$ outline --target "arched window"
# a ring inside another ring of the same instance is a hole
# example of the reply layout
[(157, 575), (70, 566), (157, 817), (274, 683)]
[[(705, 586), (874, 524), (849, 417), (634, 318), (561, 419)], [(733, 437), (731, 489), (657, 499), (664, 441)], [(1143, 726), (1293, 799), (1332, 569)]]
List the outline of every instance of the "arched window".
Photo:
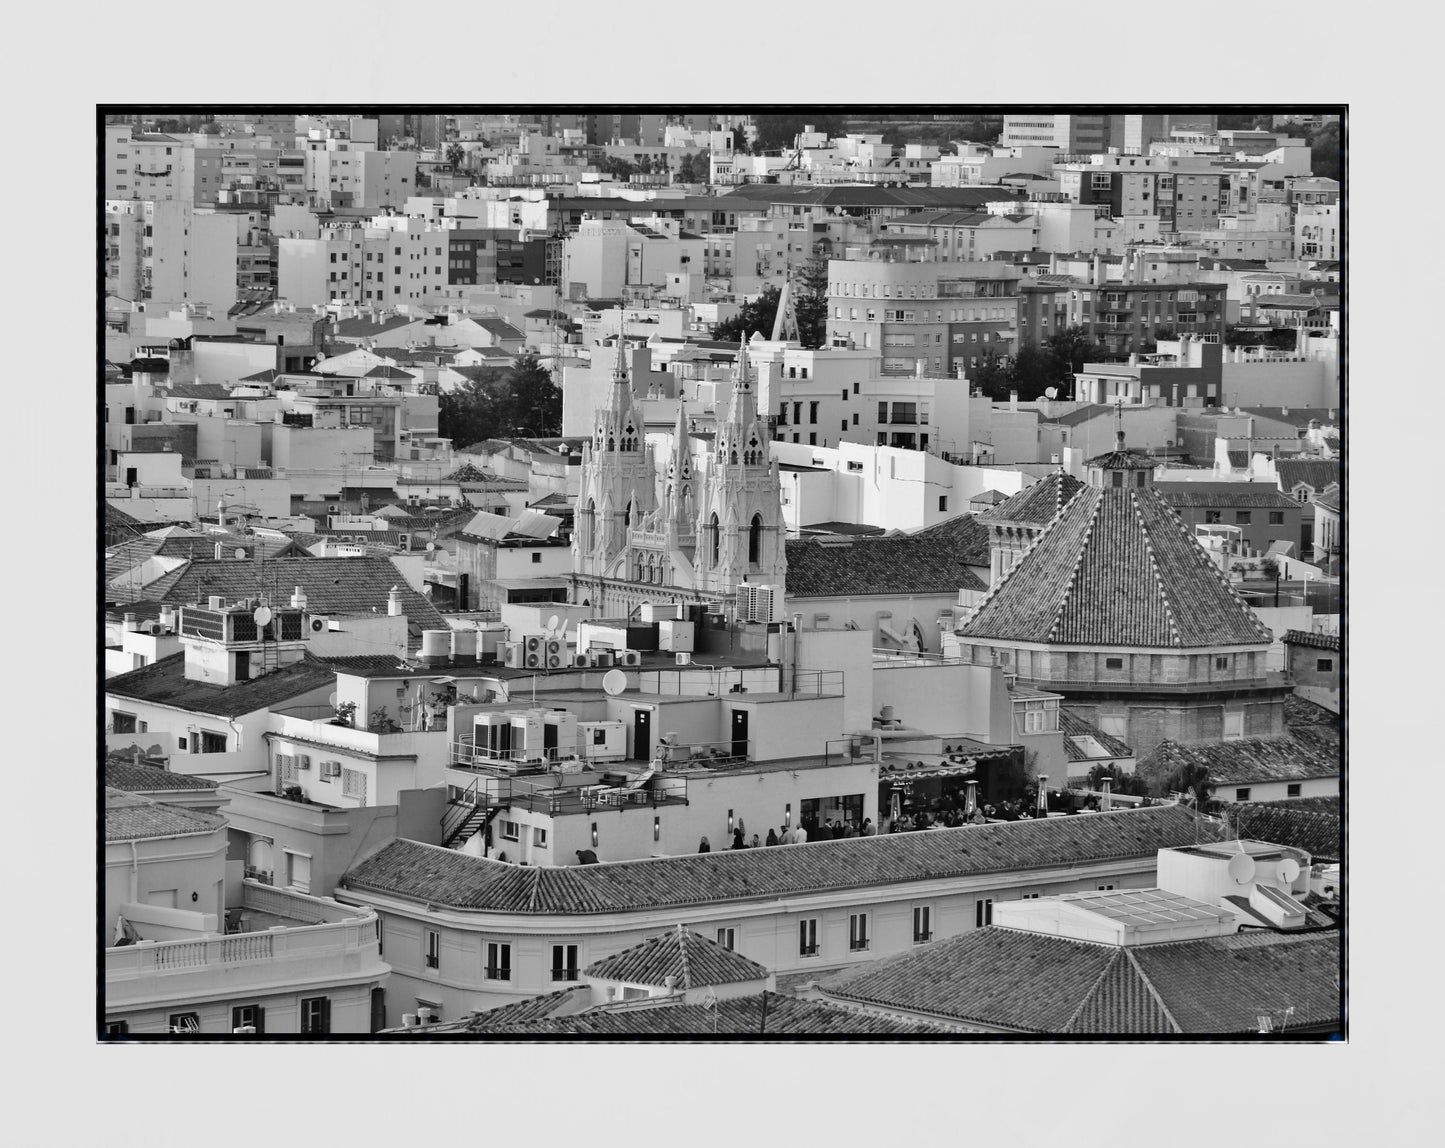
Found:
[(581, 540), (583, 548), (589, 548), (594, 544), (595, 534), (595, 500), (589, 498), (584, 513), (581, 528)]
[(719, 522), (717, 514), (713, 512), (711, 516), (708, 529), (709, 533), (708, 543), (710, 556), (710, 564), (715, 566), (719, 560), (720, 543), (719, 530)]
[(631, 500), (629, 500), (624, 513), (624, 527), (630, 527), (633, 508), (633, 504)]
[(758, 564), (761, 560), (761, 551), (763, 524), (760, 514), (755, 514), (752, 519), (749, 530), (749, 550), (748, 559), (751, 564)]
[(738, 461), (738, 455), (735, 449), (730, 452), (730, 462), (732, 465), (736, 465)]

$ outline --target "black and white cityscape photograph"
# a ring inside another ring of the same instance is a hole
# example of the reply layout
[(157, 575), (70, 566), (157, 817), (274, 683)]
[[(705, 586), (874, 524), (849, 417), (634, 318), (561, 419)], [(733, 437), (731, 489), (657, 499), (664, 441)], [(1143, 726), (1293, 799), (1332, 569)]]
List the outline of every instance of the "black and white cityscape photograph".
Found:
[(102, 1043), (571, 1040), (1336, 1041), (1344, 1039), (1345, 361), (1347, 118), (1343, 105), (778, 107), (743, 103), (700, 106), (98, 106), (102, 653), (99, 1038)]

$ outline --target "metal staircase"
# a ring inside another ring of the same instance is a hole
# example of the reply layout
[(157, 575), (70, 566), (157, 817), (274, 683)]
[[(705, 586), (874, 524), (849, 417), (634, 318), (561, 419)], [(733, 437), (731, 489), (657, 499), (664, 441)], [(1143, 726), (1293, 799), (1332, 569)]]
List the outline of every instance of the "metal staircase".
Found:
[(442, 819), (442, 846), (449, 849), (458, 841), (465, 841), (477, 833), (484, 831), (501, 810), (502, 806), (491, 804), (479, 797), (478, 785), (475, 780), (461, 796), (450, 800)]

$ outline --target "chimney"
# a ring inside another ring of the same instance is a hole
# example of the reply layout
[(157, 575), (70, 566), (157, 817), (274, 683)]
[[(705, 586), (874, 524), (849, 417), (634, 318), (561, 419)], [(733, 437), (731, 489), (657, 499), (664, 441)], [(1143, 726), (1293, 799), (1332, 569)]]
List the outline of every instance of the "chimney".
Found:
[(213, 595), (209, 597), (209, 609), (215, 611), (219, 611), (223, 609), (225, 604), (225, 599), (221, 596)]
[(1053, 275), (1058, 273), (1058, 252), (1050, 252), (1049, 257), (1048, 274)]
[(388, 603), (388, 616), (400, 616), (403, 612), (399, 585), (394, 585), (389, 592)]
[(223, 545), (221, 542), (217, 542), (214, 547), (214, 558), (219, 561), (223, 556)]
[(1091, 282), (1096, 286), (1101, 286), (1104, 282), (1104, 268), (1102, 255), (1096, 253), (1093, 257), (1091, 269)]
[(125, 613), (123, 616), (123, 629), (128, 632), (136, 630), (137, 616), (135, 613)]
[(307, 598), (303, 588), (299, 586), (295, 586), (290, 603), (293, 608), (305, 610), (307, 603)]
[(1100, 803), (1100, 811), (1107, 812), (1111, 810), (1111, 790), (1112, 778), (1106, 775), (1101, 778), (1100, 783), (1102, 795)]

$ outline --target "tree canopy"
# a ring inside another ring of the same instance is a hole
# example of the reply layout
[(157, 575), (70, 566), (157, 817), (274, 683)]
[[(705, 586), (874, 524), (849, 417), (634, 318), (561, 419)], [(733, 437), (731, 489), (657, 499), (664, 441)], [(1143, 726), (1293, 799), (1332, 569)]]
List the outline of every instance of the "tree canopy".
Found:
[(509, 368), (486, 368), (456, 390), (444, 393), (439, 397), (439, 433), (461, 446), (496, 437), (551, 437), (560, 434), (562, 398), (560, 389), (552, 381), (550, 372), (542, 366), (535, 355), (523, 355)]
[(750, 337), (754, 332), (761, 332), (764, 338), (770, 338), (782, 291), (777, 287), (768, 287), (758, 299), (744, 304), (738, 316), (714, 326), (711, 333), (713, 339), (723, 341), (738, 342), (744, 334)]

